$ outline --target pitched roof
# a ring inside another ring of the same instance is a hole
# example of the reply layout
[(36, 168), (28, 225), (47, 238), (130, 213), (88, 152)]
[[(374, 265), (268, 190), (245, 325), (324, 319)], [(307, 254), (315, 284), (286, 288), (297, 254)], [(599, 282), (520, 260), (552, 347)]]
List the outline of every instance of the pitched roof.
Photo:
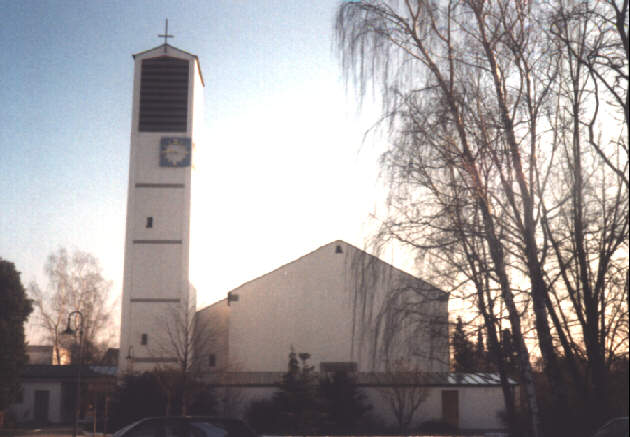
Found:
[[(439, 387), (452, 386), (450, 387), (484, 386), (501, 386), (500, 376), (496, 373), (460, 373), (438, 372), (424, 372), (420, 373), (410, 372), (397, 373), (375, 372), (352, 373), (358, 386), (378, 386), (385, 387), (406, 386)], [(211, 385), (222, 386), (277, 386), (282, 383), (285, 373), (281, 372), (227, 372), (223, 373), (212, 373), (205, 375), (204, 380)], [(514, 379), (508, 378), (509, 385), (518, 385)], [(319, 373), (313, 375), (318, 378)]]
[[(78, 365), (25, 365), (22, 371), (21, 375), (23, 379), (48, 379), (53, 380), (76, 379), (78, 372)], [(81, 374), (82, 378), (97, 378), (105, 376), (116, 375), (116, 367), (110, 366), (97, 366), (83, 365), (81, 368)]]
[(53, 347), (50, 345), (27, 345), (26, 348), (26, 352), (52, 352)]
[[(501, 381), (498, 373), (460, 373), (438, 372), (424, 372), (420, 373), (412, 372), (404, 372), (395, 374), (383, 372), (358, 373), (357, 383), (361, 385), (376, 386), (403, 386), (407, 385), (432, 386), (494, 386), (501, 385)], [(508, 378), (509, 384), (514, 385), (518, 384), (515, 380)]]
[[(294, 260), (284, 264), (271, 271), (249, 280), (229, 291), (229, 293), (235, 292), (251, 283), (274, 273), (300, 261), (325, 248), (330, 246), (342, 244), (355, 251), (359, 255), (364, 256), (371, 261), (380, 263), (401, 274), (415, 281), (422, 283), (424, 287), (443, 293), (443, 295), (440, 299), (444, 298), (444, 299), (448, 298), (448, 294), (432, 284), (424, 280), (402, 270), (397, 268), (375, 256), (357, 247), (342, 240), (335, 240), (335, 241), (325, 244), (310, 252)], [(223, 301), (223, 299), (197, 311), (202, 311)]]
[(176, 51), (189, 56), (194, 57), (197, 63), (200, 77), (202, 85), (205, 86), (205, 84), (198, 56), (173, 46), (167, 43), (163, 43), (163, 44), (141, 52), (131, 55), (134, 59), (139, 56), (149, 53), (153, 51), (157, 51), (157, 49), (169, 48)]

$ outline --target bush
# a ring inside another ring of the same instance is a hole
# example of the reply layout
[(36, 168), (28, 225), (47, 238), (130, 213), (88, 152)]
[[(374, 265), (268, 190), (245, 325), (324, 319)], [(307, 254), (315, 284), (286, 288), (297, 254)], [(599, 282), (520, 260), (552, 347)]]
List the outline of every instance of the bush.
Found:
[(155, 375), (149, 372), (138, 375), (129, 375), (125, 376), (122, 383), (114, 393), (110, 408), (109, 430), (117, 430), (126, 425), (147, 416), (161, 416), (165, 414), (167, 402), (167, 399), (160, 386)]
[(364, 420), (366, 413), (371, 409), (371, 405), (366, 404), (365, 395), (358, 389), (354, 380), (351, 376), (344, 372), (334, 373), (332, 377), (324, 379), (320, 384), (320, 393), (324, 402), (325, 413), (327, 420), (324, 431), (333, 434), (348, 434), (365, 429)]
[(245, 414), (246, 422), (256, 430), (257, 434), (265, 434), (282, 433), (282, 426), (280, 422), (280, 410), (276, 404), (271, 400), (263, 399), (264, 400), (253, 401), (247, 409)]
[(300, 364), (294, 351), (289, 354), (288, 372), (283, 376), (283, 381), (271, 399), (259, 400), (251, 403), (246, 412), (246, 421), (261, 434), (349, 434), (370, 429), (371, 423), (365, 415), (372, 408), (365, 403), (365, 397), (357, 388), (354, 380), (346, 373), (337, 373), (331, 378), (320, 381), (314, 373), (312, 366), (307, 364), (309, 354), (299, 354)]
[(422, 423), (419, 428), (419, 431), (424, 433), (441, 434), (450, 435), (458, 431), (457, 427), (456, 427), (443, 421), (437, 420), (431, 420)]
[(292, 350), (289, 355), (288, 370), (284, 376), (282, 382), (270, 401), (265, 400), (252, 403), (248, 409), (247, 416), (248, 421), (260, 433), (268, 433), (311, 434), (318, 433), (326, 421), (324, 405), (319, 395), (318, 386), (318, 381), (313, 371), (313, 367), (307, 364), (310, 355), (306, 353), (299, 354), (301, 365), (299, 364), (296, 353)]
[(192, 398), (188, 408), (188, 414), (193, 415), (215, 415), (218, 404), (215, 394), (205, 385), (201, 386), (197, 384), (198, 389), (192, 394), (191, 398)]

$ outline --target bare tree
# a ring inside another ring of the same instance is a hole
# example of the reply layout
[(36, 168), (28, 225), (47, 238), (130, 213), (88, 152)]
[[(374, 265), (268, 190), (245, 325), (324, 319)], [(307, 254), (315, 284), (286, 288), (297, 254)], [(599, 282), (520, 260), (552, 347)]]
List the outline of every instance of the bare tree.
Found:
[(193, 361), (195, 328), (194, 324), (195, 316), (195, 306), (186, 302), (169, 305), (168, 309), (156, 319), (156, 326), (160, 327), (162, 333), (155, 338), (154, 344), (150, 349), (150, 354), (174, 359), (173, 363), (161, 363), (155, 371), (159, 381), (167, 397), (166, 415), (172, 414), (173, 399), (177, 394), (181, 394), (180, 412), (183, 416), (187, 413), (190, 385), (194, 377)]
[(202, 381), (208, 385), (212, 397), (218, 404), (214, 407), (218, 413), (228, 417), (235, 417), (239, 412), (244, 400), (244, 394), (241, 386), (242, 380), (240, 371), (241, 367), (240, 363), (228, 357), (229, 302), (229, 297), (198, 311), (195, 316), (195, 330), (193, 362), (194, 373)]
[[(627, 96), (628, 70), (626, 29), (618, 26), (618, 19), (627, 20), (628, 4), (610, 1), (598, 4), (559, 2), (550, 27), (560, 55), (556, 57), (561, 73), (554, 85), (555, 109), (550, 121), (554, 133), (552, 145), (561, 158), (555, 177), (563, 182), (543, 202), (543, 224), (546, 237), (553, 248), (553, 256), (546, 264), (550, 293), (556, 305), (550, 307), (550, 313), (576, 384), (588, 400), (590, 409), (597, 421), (606, 420), (608, 410), (607, 363), (628, 349), (627, 279), (628, 275), (628, 189)], [(588, 364), (584, 378), (579, 373), (575, 357), (586, 355)], [(614, 119), (615, 112), (623, 115), (624, 125)], [(619, 132), (607, 133), (611, 126), (619, 127)], [(575, 341), (576, 336), (584, 341)]]
[(150, 353), (157, 356), (174, 358), (174, 363), (162, 363), (157, 370), (157, 374), (169, 401), (167, 407), (167, 414), (171, 413), (172, 402), (176, 394), (181, 395), (180, 412), (183, 415), (187, 414), (192, 399), (199, 389), (204, 389), (201, 380), (204, 370), (202, 363), (207, 356), (207, 351), (212, 350), (215, 344), (221, 340), (219, 330), (211, 324), (211, 320), (197, 316), (194, 298), (186, 302), (174, 304), (167, 309), (165, 313), (160, 315), (156, 323), (164, 333), (156, 337), (155, 344), (151, 349)]
[[(605, 350), (627, 354), (627, 262), (628, 234), (627, 27), (628, 1), (542, 3), (474, 0), (436, 2), (407, 0), (402, 2), (374, 1), (344, 3), (338, 10), (336, 28), (345, 72), (354, 79), (363, 95), (369, 82), (379, 84), (392, 144), (381, 161), (390, 183), (389, 214), (378, 236), (380, 240), (394, 239), (415, 249), (420, 257), (432, 257), (435, 274), (445, 278), (462, 297), (474, 300), (487, 332), (488, 343), (500, 374), (505, 363), (498, 334), (507, 321), (519, 355), (520, 374), (529, 408), (533, 435), (542, 435), (528, 349), (523, 335), (531, 319), (522, 316), (531, 310), (537, 347), (556, 407), (568, 412), (568, 377), (600, 406), (596, 421), (602, 419), (606, 393)], [(589, 360), (593, 388), (587, 387), (575, 361), (583, 345)], [(561, 370), (560, 351), (571, 369), (568, 376)], [(509, 391), (505, 383), (506, 406)]]
[(421, 371), (403, 359), (398, 359), (390, 365), (386, 372), (376, 374), (379, 386), (379, 392), (383, 398), (388, 404), (396, 419), (400, 434), (408, 431), (412, 423), (422, 404), (427, 398), (429, 394), (429, 389), (426, 385), (426, 379)]
[(366, 364), (367, 368), (375, 371), (384, 369), (392, 362), (401, 357), (409, 358), (426, 371), (445, 371), (449, 366), (448, 343), (448, 297), (447, 293), (428, 282), (398, 270), (363, 250), (353, 249), (347, 261), (351, 279), (351, 288), (353, 292), (353, 339), (351, 349), (351, 357)]
[[(520, 316), (514, 297), (506, 254), (512, 250), (501, 237), (514, 226), (531, 231), (533, 208), (529, 191), (521, 193), (518, 201), (510, 181), (521, 181), (520, 188), (527, 188), (520, 160), (520, 151), (509, 147), (516, 144), (510, 110), (506, 106), (505, 83), (500, 69), (511, 67), (497, 64), (496, 54), (487, 35), (502, 35), (503, 29), (489, 29), (503, 23), (497, 19), (487, 21), (480, 2), (405, 2), (399, 11), (387, 1), (343, 4), (338, 13), (337, 30), (346, 71), (356, 71), (361, 88), (369, 80), (379, 80), (394, 141), (393, 147), (384, 156), (384, 164), (393, 181), (390, 202), (396, 209), (393, 219), (384, 224), (383, 233), (420, 250), (442, 249), (443, 259), (459, 259), (483, 275), (491, 275), (505, 304), (521, 358), (522, 379), (525, 386), (532, 419), (532, 434), (541, 435), (527, 347), (523, 339)], [(529, 254), (528, 265), (536, 274), (532, 283), (536, 304), (541, 346), (552, 365), (555, 361), (544, 305), (540, 305), (541, 287), (535, 255), (535, 236), (525, 233), (525, 241), (515, 242)], [(517, 29), (522, 14), (507, 17)], [(512, 202), (513, 209), (495, 211), (496, 206)], [(502, 162), (513, 166), (507, 167), (509, 174), (500, 173)], [(517, 223), (503, 223), (516, 212)], [(507, 124), (508, 135), (495, 127)], [(488, 282), (480, 278), (478, 288)], [(500, 107), (492, 100), (495, 93)], [(493, 113), (502, 114), (498, 121)], [(562, 384), (559, 377), (553, 384)]]
[[(620, 112), (624, 122), (628, 125), (628, 42), (628, 24), (629, 0), (606, 0), (599, 2), (559, 2), (550, 31), (562, 42), (566, 53), (566, 58), (572, 61), (572, 75), (586, 74), (597, 91), (591, 96), (595, 101), (591, 103), (596, 112), (608, 104)], [(629, 183), (628, 172), (628, 158), (630, 151), (628, 147), (627, 136), (620, 132), (611, 139), (615, 143), (613, 147), (609, 147), (596, 141), (596, 124), (591, 122), (585, 125), (588, 129), (587, 141), (608, 168), (615, 172), (627, 187)], [(621, 148), (626, 158), (619, 161), (615, 155)], [(593, 122), (598, 117), (592, 117)]]
[(216, 374), (218, 380), (216, 382), (212, 392), (219, 404), (219, 414), (228, 417), (237, 417), (245, 398), (243, 390), (238, 386), (239, 378), (238, 367), (232, 366), (229, 370), (225, 369), (220, 369)]
[[(111, 282), (103, 278), (98, 261), (92, 254), (76, 250), (71, 256), (64, 247), (49, 256), (45, 268), (48, 279), (47, 287), (43, 290), (34, 282), (30, 284), (29, 293), (33, 298), (33, 302), (40, 326), (44, 329), (48, 341), (52, 342), (54, 354), (54, 361), (58, 364), (62, 363), (62, 347), (68, 343), (60, 336), (67, 326), (68, 317), (69, 313), (76, 310), (80, 311), (83, 317), (83, 340), (85, 345), (94, 347), (99, 343), (107, 342), (114, 333), (109, 330), (111, 320), (112, 306), (109, 297)], [(78, 338), (74, 338), (74, 343), (78, 344)]]

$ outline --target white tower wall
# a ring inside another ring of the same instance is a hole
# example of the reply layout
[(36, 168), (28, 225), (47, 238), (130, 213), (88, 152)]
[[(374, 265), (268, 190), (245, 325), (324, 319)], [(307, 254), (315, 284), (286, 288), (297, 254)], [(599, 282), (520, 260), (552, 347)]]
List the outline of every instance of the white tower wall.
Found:
[[(119, 364), (119, 373), (145, 371), (160, 366), (176, 364), (177, 358), (174, 348), (169, 346), (167, 327), (174, 324), (175, 313), (181, 315), (194, 303), (193, 288), (189, 283), (189, 262), (191, 183), (194, 164), (194, 146), (198, 137), (195, 133), (196, 119), (200, 112), (203, 83), (197, 57), (168, 45), (164, 45), (133, 56), (135, 63), (127, 213)], [(188, 61), (187, 117), (185, 131), (141, 131), (139, 127), (140, 115), (140, 96), (143, 60), (165, 57)], [(163, 138), (186, 138), (191, 140), (190, 165), (172, 166), (163, 166), (161, 160), (161, 142)], [(144, 335), (147, 344), (142, 344)]]

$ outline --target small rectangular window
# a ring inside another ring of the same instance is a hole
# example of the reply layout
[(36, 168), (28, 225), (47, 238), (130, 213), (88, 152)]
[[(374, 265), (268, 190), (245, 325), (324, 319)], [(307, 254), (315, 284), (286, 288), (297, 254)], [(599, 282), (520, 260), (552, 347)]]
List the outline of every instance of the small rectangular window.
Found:
[(209, 367), (215, 367), (216, 365), (216, 358), (214, 354), (210, 354), (209, 357)]
[(148, 334), (142, 334), (141, 339), (141, 345), (147, 345), (148, 343)]
[(146, 224), (146, 228), (152, 228), (153, 226), (153, 217), (147, 217)]

